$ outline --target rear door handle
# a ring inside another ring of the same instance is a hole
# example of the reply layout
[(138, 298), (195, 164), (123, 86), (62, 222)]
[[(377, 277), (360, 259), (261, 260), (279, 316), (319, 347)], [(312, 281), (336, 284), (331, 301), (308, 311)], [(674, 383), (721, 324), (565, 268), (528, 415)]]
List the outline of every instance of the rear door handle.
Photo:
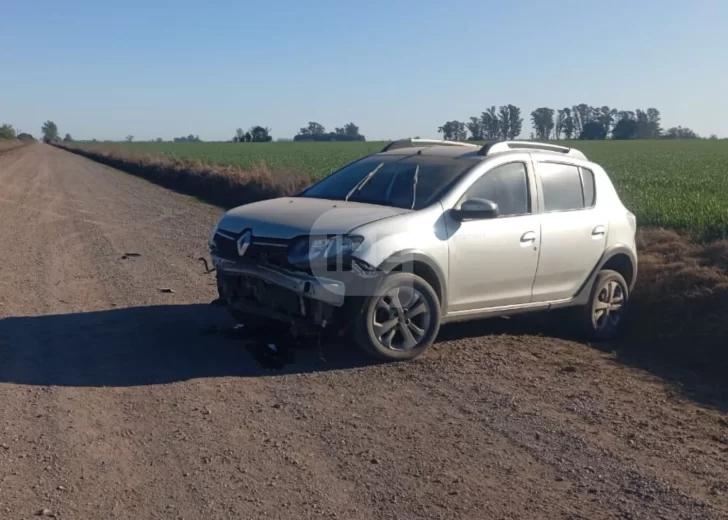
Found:
[(528, 243), (535, 242), (536, 238), (536, 233), (532, 231), (530, 231), (523, 234), (520, 240), (521, 243)]
[(598, 225), (593, 229), (591, 234), (595, 237), (599, 236), (603, 236), (606, 232), (606, 227), (603, 225)]

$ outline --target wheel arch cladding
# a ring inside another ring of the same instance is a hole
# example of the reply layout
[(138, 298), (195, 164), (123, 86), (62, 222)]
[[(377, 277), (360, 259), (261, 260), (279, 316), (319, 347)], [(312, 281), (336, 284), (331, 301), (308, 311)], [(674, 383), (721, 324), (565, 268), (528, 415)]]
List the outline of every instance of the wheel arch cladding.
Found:
[(414, 251), (405, 251), (393, 254), (379, 266), (380, 270), (388, 274), (394, 272), (408, 272), (417, 275), (426, 281), (431, 285), (437, 296), (440, 303), (441, 313), (443, 313), (446, 305), (447, 289), (444, 275), (441, 270), (433, 260), (425, 254)]
[(626, 253), (618, 252), (613, 255), (603, 264), (602, 269), (607, 269), (615, 271), (622, 275), (630, 288), (632, 288), (634, 284), (635, 271), (635, 267), (632, 262), (632, 260)]

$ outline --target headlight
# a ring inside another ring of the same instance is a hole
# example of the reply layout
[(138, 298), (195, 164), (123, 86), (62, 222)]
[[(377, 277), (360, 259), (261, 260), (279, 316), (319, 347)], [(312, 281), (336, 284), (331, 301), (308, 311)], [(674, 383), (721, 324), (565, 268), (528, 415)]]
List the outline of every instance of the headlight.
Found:
[(288, 253), (288, 259), (291, 264), (298, 265), (307, 264), (349, 256), (363, 242), (363, 237), (359, 236), (348, 236), (320, 237), (303, 237), (295, 241), (291, 246)]

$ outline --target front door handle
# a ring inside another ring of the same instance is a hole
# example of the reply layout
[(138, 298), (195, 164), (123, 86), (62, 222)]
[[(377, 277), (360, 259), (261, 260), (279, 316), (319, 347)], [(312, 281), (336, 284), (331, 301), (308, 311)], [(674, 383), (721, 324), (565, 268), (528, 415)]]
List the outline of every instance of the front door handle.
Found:
[(528, 243), (535, 242), (536, 238), (536, 233), (532, 231), (530, 231), (523, 234), (520, 240), (521, 243)]
[(606, 231), (606, 227), (603, 225), (597, 225), (592, 231), (592, 236), (597, 237), (605, 235)]

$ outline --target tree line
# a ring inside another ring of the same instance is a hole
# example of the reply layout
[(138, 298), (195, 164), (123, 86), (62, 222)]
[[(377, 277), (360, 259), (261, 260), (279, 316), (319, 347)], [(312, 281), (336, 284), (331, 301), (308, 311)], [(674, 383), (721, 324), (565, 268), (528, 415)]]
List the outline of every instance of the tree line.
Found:
[[(655, 108), (628, 110), (620, 110), (607, 106), (595, 107), (583, 103), (557, 110), (547, 107), (540, 107), (531, 112), (530, 117), (533, 130), (529, 138), (538, 140), (581, 139), (595, 140), (606, 139), (608, 135), (613, 139), (625, 140), (630, 139), (694, 139), (699, 137), (693, 130), (679, 126), (663, 131), (661, 127), (661, 115), (659, 110)], [(482, 141), (514, 139), (521, 135), (523, 120), (519, 107), (510, 104), (498, 107), (492, 106), (484, 111), (478, 116), (471, 116), (467, 122), (455, 120), (447, 122), (438, 128), (444, 139), (459, 141), (471, 140)]]
[[(607, 106), (597, 107), (582, 104), (557, 110), (542, 106), (530, 112), (533, 131), (529, 138), (538, 140), (579, 139), (606, 139), (608, 135), (613, 139), (697, 139), (702, 138), (690, 128), (678, 126), (662, 130), (660, 122), (661, 118), (660, 111), (654, 107), (646, 110), (622, 111)], [(473, 140), (477, 141), (510, 140), (518, 138), (522, 132), (523, 120), (520, 107), (511, 104), (498, 107), (492, 106), (477, 116), (470, 117), (468, 122), (448, 121), (437, 129), (444, 139), (459, 141)], [(352, 122), (327, 133), (324, 126), (316, 122), (310, 122), (293, 137), (293, 141), (366, 141), (365, 136), (361, 134), (358, 126)], [(238, 128), (231, 142), (269, 142), (273, 140), (270, 128), (257, 125), (246, 131)], [(68, 132), (61, 140), (57, 125), (49, 119), (41, 128), (43, 142), (74, 141)], [(35, 140), (31, 134), (16, 131), (11, 124), (1, 124), (0, 129), (0, 139)], [(199, 135), (190, 134), (172, 139), (177, 143), (202, 142)], [(129, 135), (124, 139), (129, 142), (134, 141), (134, 136)], [(164, 142), (161, 137), (149, 141)], [(708, 139), (718, 139), (714, 133)]]
[(342, 127), (336, 127), (334, 132), (327, 132), (324, 126), (316, 122), (309, 122), (307, 126), (300, 129), (298, 134), (292, 139), (295, 141), (366, 141), (365, 136), (360, 134), (359, 127), (352, 122), (346, 124)]
[(12, 125), (8, 124), (2, 124), (0, 127), (0, 140), (9, 140), (16, 139), (26, 141), (34, 141), (35, 139), (31, 134), (23, 132), (18, 132)]
[(236, 129), (236, 134), (231, 141), (236, 142), (268, 142), (272, 141), (271, 130), (267, 127), (257, 125), (252, 127), (247, 131), (244, 132), (241, 128)]

